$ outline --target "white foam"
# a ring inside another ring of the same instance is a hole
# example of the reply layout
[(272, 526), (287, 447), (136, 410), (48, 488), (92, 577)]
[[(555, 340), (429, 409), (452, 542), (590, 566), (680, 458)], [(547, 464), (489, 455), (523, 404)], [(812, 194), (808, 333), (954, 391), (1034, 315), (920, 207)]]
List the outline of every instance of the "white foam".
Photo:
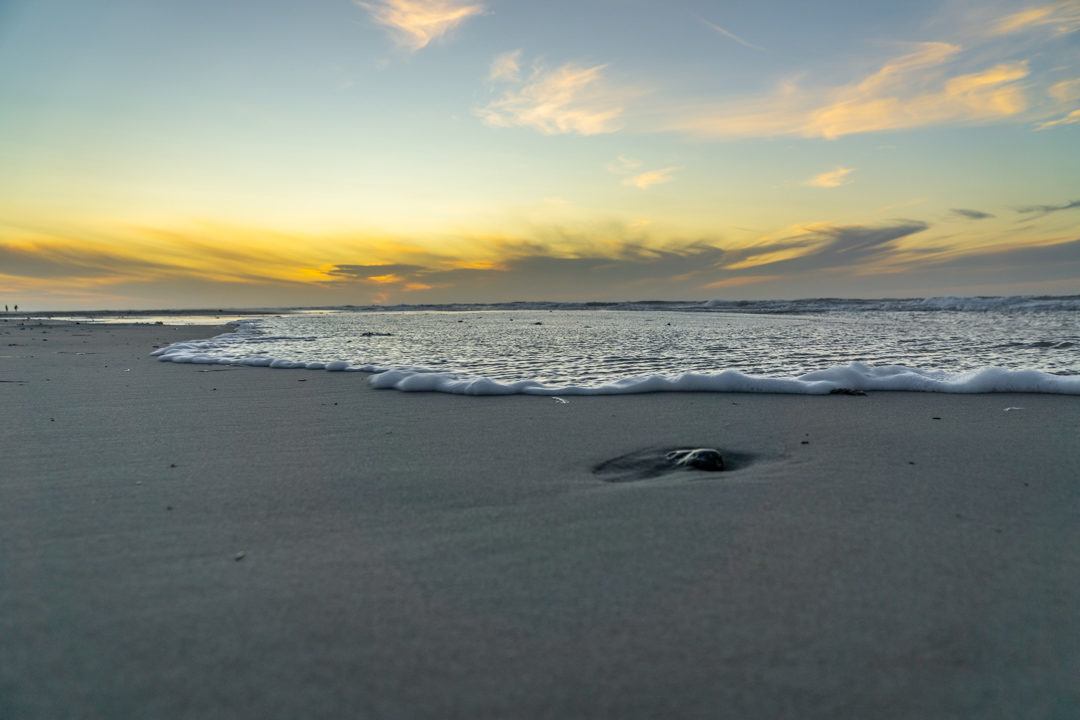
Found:
[(229, 324), (236, 326), (235, 330), (209, 339), (178, 342), (154, 351), (150, 354), (163, 362), (264, 367), (279, 369), (307, 369), (311, 370), (380, 372), (387, 369), (370, 365), (354, 366), (345, 361), (320, 362), (316, 361), (307, 362), (256, 354), (226, 355), (221, 354), (225, 348), (247, 347), (242, 343), (264, 342), (279, 339), (274, 337), (260, 336), (257, 321), (245, 321)]
[(532, 381), (504, 383), (486, 378), (463, 378), (452, 374), (431, 372), (414, 369), (396, 369), (373, 375), (370, 380), (373, 387), (394, 389), (411, 392), (428, 391), (472, 395), (528, 394), (533, 395), (600, 395), (663, 392), (734, 392), (800, 394), (826, 394), (838, 389), (870, 391), (904, 391), (958, 393), (987, 393), (996, 392), (1080, 394), (1080, 376), (1059, 376), (1032, 370), (1012, 370), (991, 367), (967, 373), (953, 374), (896, 366), (869, 366), (860, 362), (805, 374), (796, 378), (780, 378), (750, 375), (733, 370), (712, 374), (688, 373), (676, 376), (656, 375), (624, 379), (597, 386), (552, 386)]
[(809, 298), (790, 300), (738, 300), (712, 299), (700, 304), (699, 309), (726, 312), (761, 313), (787, 313), (878, 312), (923, 312), (940, 311), (963, 312), (1071, 312), (1080, 311), (1080, 296), (943, 296), (924, 298), (851, 299), (837, 298)]
[[(836, 389), (957, 393), (1011, 392), (1080, 395), (1080, 374), (1058, 375), (1032, 369), (1010, 369), (990, 367), (955, 373), (896, 365), (877, 365), (861, 362), (838, 365), (792, 377), (783, 377), (784, 369), (760, 371), (768, 374), (752, 374), (733, 369), (716, 372), (688, 372), (674, 375), (656, 374), (617, 377), (617, 366), (598, 367), (594, 384), (546, 384), (536, 380), (507, 381), (485, 376), (485, 370), (471, 370), (470, 374), (402, 366), (407, 360), (379, 365), (343, 360), (336, 350), (317, 352), (317, 337), (300, 334), (288, 336), (279, 333), (285, 325), (257, 321), (236, 322), (233, 331), (213, 338), (176, 343), (152, 352), (161, 361), (180, 363), (257, 366), (285, 369), (370, 372), (372, 386), (411, 392), (435, 392), (475, 395), (529, 394), (554, 396), (630, 394), (656, 392), (724, 392), (810, 394), (826, 394)], [(953, 299), (934, 299), (940, 307)], [(1075, 372), (1074, 366), (1065, 365), (1066, 372)]]

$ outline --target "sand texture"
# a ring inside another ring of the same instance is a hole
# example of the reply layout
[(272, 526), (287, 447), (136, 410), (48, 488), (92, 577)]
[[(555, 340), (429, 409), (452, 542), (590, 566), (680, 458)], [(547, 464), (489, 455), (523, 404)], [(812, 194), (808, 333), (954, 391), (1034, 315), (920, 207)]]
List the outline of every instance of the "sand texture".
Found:
[[(160, 363), (147, 356), (154, 346), (216, 333), (212, 328), (46, 324), (25, 326), (8, 319), (0, 330), (0, 718), (470, 718), (1076, 718), (1080, 712), (1080, 397), (872, 393), (866, 397), (723, 394), (664, 394), (604, 397), (467, 397), (372, 390), (363, 374)], [(666, 450), (715, 447), (732, 460), (724, 472), (648, 470)]]

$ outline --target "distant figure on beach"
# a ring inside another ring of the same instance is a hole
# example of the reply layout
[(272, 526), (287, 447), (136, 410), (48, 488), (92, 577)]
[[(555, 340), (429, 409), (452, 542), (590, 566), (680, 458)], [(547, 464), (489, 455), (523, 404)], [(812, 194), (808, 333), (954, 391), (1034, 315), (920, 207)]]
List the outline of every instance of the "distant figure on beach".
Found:
[(8, 312), (8, 305), (5, 304), (5, 313)]

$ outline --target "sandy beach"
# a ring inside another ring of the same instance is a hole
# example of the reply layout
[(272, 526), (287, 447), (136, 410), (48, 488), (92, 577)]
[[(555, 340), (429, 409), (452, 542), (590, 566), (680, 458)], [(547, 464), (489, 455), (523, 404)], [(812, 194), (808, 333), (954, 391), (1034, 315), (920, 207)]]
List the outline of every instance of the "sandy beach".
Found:
[[(7, 321), (0, 329), (0, 718), (926, 718), (1074, 718), (1080, 707), (1080, 398), (1059, 395), (874, 393), (864, 397), (749, 394), (661, 394), (597, 397), (467, 397), (370, 389), (365, 374), (160, 363), (148, 355), (156, 346), (223, 332), (224, 328)], [(593, 468), (618, 456), (709, 446), (738, 460), (729, 472), (675, 471), (639, 481), (613, 482)]]

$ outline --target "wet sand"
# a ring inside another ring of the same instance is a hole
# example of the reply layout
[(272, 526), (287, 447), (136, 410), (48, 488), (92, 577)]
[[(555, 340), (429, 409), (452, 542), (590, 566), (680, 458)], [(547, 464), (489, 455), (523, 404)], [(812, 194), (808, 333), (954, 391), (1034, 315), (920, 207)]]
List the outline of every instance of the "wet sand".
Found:
[[(4, 322), (0, 328), (0, 718), (837, 718), (1066, 718), (1080, 710), (1080, 398), (1053, 395), (873, 393), (866, 397), (723, 394), (665, 394), (600, 397), (469, 397), (371, 390), (363, 374), (161, 363), (147, 356), (154, 346), (217, 333), (214, 328)], [(623, 455), (647, 464), (668, 449), (712, 446), (735, 461), (725, 473), (682, 470), (618, 482), (594, 468)]]

